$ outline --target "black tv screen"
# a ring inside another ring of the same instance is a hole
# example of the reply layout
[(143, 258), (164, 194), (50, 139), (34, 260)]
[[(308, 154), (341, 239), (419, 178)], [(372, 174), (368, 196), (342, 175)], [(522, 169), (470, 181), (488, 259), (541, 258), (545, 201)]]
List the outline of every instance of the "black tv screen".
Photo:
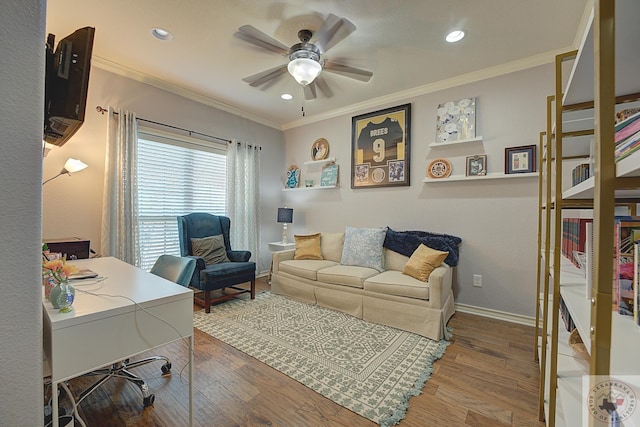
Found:
[(55, 36), (49, 33), (46, 49), (44, 136), (45, 141), (61, 147), (80, 127), (84, 121), (92, 51), (95, 29), (91, 27), (85, 27), (62, 39), (54, 50)]

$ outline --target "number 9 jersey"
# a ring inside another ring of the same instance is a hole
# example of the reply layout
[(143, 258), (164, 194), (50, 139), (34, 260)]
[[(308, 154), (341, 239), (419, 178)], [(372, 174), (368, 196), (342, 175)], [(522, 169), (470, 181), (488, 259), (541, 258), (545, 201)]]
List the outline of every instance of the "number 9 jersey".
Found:
[(403, 143), (403, 131), (398, 121), (392, 119), (388, 117), (382, 122), (377, 124), (370, 122), (363, 128), (358, 137), (357, 144), (358, 151), (357, 164), (368, 163), (378, 166), (385, 163), (389, 160), (404, 159), (404, 155), (403, 151), (398, 157), (398, 144)]

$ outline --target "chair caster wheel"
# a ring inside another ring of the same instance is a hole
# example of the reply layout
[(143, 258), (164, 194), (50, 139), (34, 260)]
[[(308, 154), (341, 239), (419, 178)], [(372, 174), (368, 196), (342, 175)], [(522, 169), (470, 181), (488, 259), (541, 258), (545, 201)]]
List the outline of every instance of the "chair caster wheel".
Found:
[(161, 366), (161, 370), (163, 374), (165, 374), (169, 373), (172, 367), (172, 364), (169, 362), (168, 362)]
[(154, 403), (155, 397), (155, 396), (156, 395), (152, 394), (147, 397), (143, 399), (143, 404), (145, 408), (150, 406)]

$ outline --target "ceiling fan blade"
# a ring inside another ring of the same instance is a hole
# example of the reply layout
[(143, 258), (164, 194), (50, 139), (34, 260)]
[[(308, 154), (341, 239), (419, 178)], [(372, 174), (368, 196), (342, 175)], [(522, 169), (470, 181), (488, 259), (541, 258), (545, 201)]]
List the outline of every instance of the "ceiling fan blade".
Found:
[(250, 25), (243, 25), (234, 35), (235, 37), (241, 39), (258, 46), (282, 55), (288, 55), (290, 49), (282, 43)]
[(373, 73), (367, 70), (357, 68), (334, 62), (330, 61), (326, 61), (324, 65), (324, 70), (351, 78), (356, 79), (363, 82), (367, 82), (372, 78)]
[(281, 65), (265, 71), (249, 76), (242, 79), (251, 86), (256, 87), (261, 85), (284, 74), (287, 70), (287, 65)]
[(327, 51), (355, 31), (356, 27), (352, 22), (344, 18), (339, 18), (331, 13), (324, 22), (320, 29), (315, 34), (317, 40), (314, 44), (319, 48), (322, 53)]
[(316, 94), (315, 81), (307, 85), (303, 86), (304, 96), (305, 96), (305, 100), (311, 100), (316, 99)]
[(333, 96), (333, 93), (330, 88), (322, 77), (323, 76), (320, 76), (315, 79), (313, 83), (315, 83), (318, 88), (325, 96), (325, 97), (329, 98)]

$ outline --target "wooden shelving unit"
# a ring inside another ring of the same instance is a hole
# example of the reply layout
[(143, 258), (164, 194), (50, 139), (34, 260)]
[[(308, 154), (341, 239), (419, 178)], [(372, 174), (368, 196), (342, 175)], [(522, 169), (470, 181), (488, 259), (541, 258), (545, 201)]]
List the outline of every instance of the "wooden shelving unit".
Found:
[[(543, 326), (536, 334), (537, 355), (540, 366), (540, 420), (545, 420), (548, 426), (580, 425), (584, 422), (593, 425), (594, 419), (582, 420), (584, 398), (582, 394), (583, 378), (591, 379), (595, 376), (622, 375), (640, 375), (640, 366), (635, 360), (640, 351), (640, 329), (630, 316), (624, 316), (612, 311), (613, 264), (612, 259), (615, 205), (627, 202), (637, 203), (640, 198), (640, 151), (617, 163), (614, 159), (614, 134), (613, 119), (615, 111), (629, 106), (628, 101), (640, 98), (640, 78), (636, 72), (640, 67), (640, 57), (637, 53), (637, 41), (640, 36), (640, 4), (635, 0), (597, 1), (579, 50), (557, 56), (555, 93), (547, 99), (547, 128), (540, 137), (541, 171), (540, 176), (538, 286), (541, 297), (536, 303), (538, 324)], [(594, 244), (594, 269), (591, 299), (587, 298), (587, 285), (583, 274), (560, 254), (563, 210), (589, 202), (593, 210)], [(562, 188), (562, 159), (592, 154), (595, 161), (595, 174), (586, 181), (567, 189)], [(570, 346), (566, 345), (567, 333), (559, 318), (559, 303), (562, 298), (589, 353), (589, 360), (580, 359)], [(568, 82), (563, 88), (563, 64), (573, 60)], [(594, 148), (589, 146), (592, 137), (595, 141)]]

